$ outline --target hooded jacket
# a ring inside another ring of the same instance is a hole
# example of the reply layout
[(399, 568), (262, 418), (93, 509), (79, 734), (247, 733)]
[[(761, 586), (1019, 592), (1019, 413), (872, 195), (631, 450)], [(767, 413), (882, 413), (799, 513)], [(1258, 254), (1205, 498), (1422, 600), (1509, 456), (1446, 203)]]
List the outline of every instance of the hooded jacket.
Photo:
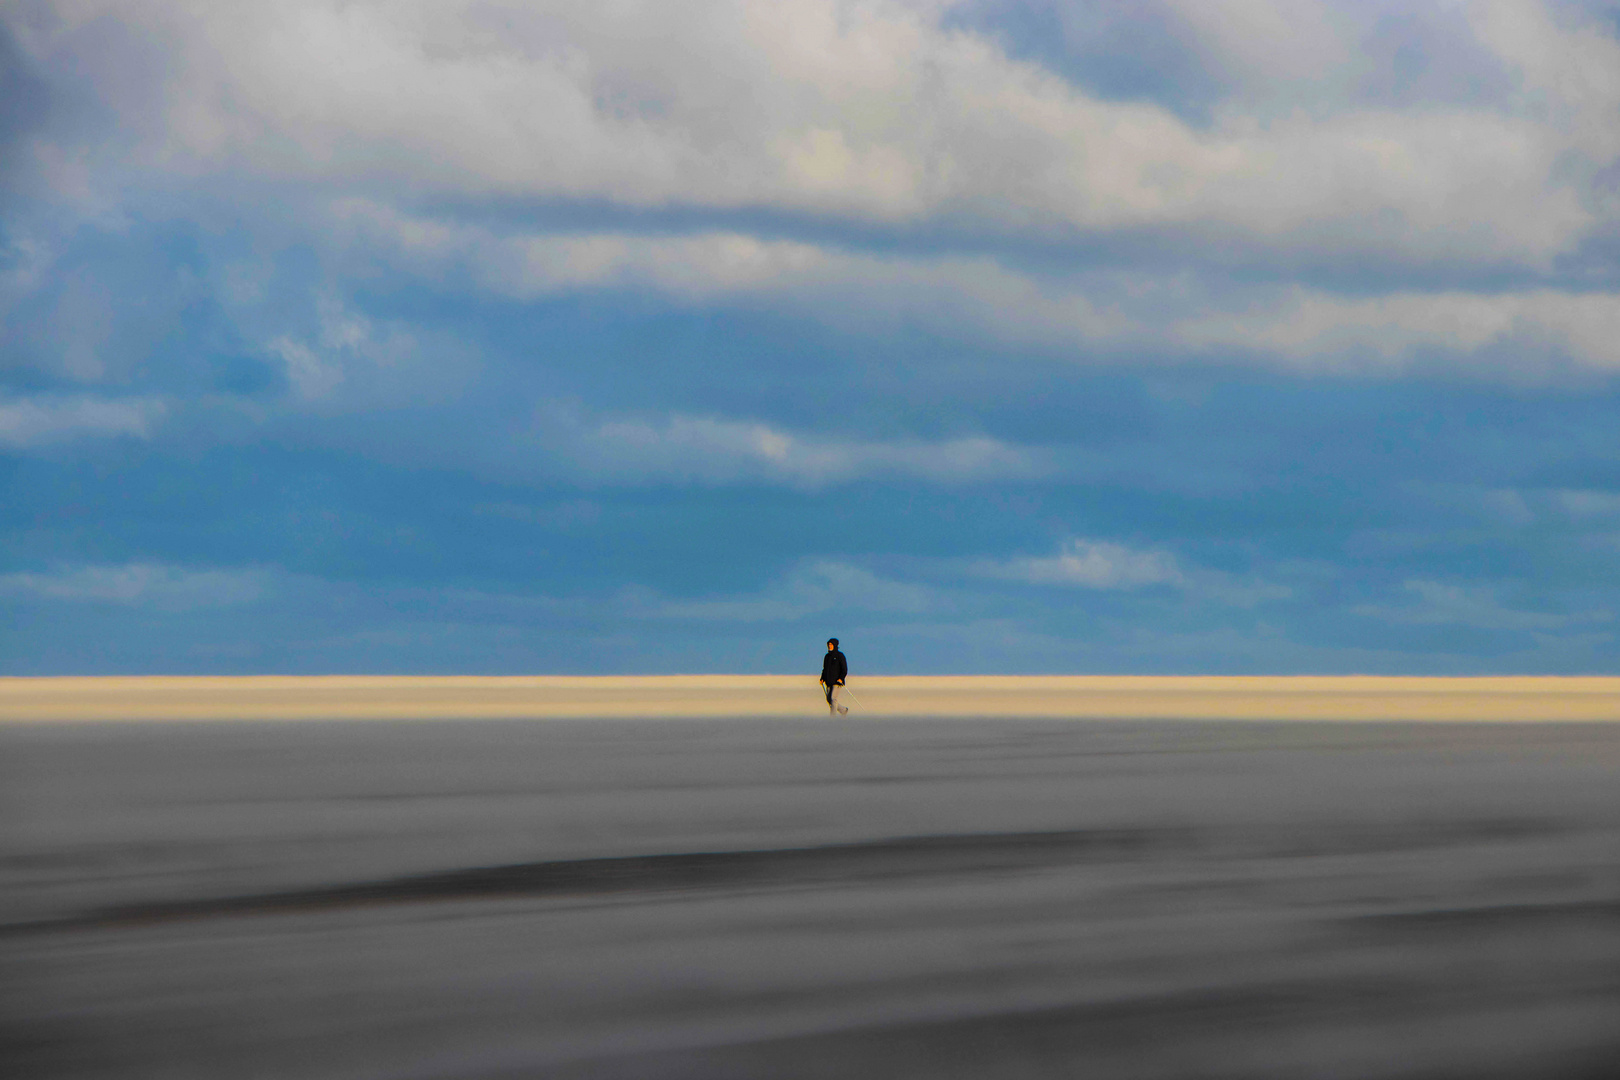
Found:
[(844, 682), (848, 672), (847, 662), (842, 652), (835, 648), (827, 652), (824, 657), (823, 668), (820, 681), (828, 685), (840, 684)]

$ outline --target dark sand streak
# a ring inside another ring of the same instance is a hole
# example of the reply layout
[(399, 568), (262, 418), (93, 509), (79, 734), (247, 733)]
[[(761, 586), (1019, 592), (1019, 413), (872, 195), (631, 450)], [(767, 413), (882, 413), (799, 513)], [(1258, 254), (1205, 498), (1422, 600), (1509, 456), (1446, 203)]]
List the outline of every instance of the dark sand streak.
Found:
[(801, 848), (683, 853), (536, 862), (464, 869), (342, 885), (241, 896), (135, 904), (64, 918), (0, 925), (0, 936), (152, 924), (216, 917), (273, 914), (382, 905), (526, 897), (599, 896), (628, 893), (781, 885), (1028, 870), (1093, 861), (1110, 861), (1190, 846), (1191, 836), (1186, 830), (1088, 830), (923, 836)]
[(1620, 899), (1478, 906), (1403, 912), (1385, 912), (1357, 916), (1349, 921), (1354, 925), (1383, 928), (1420, 930), (1426, 933), (1442, 929), (1473, 930), (1477, 928), (1513, 929), (1534, 924), (1566, 924), (1573, 921), (1620, 921)]
[[(1342, 1030), (1390, 1021), (1417, 1009), (1432, 1022), (1469, 1014), (1498, 996), (1489, 987), (1461, 997), (1411, 979), (1366, 978), (1280, 981), (1245, 986), (1212, 987), (1126, 999), (983, 1012), (850, 1027), (775, 1038), (593, 1058), (536, 1069), (501, 1070), (478, 1075), (475, 1080), (518, 1080), (519, 1076), (563, 1080), (749, 1080), (767, 1074), (777, 1080), (813, 1080), (837, 1075), (853, 1061), (895, 1077), (913, 1076), (944, 1080), (995, 1075), (1128, 1077), (1173, 1072), (1197, 1078), (1237, 1078), (1243, 1069), (1199, 1059), (1174, 1044), (1194, 1038), (1219, 1045), (1224, 1032), (1283, 1034), (1301, 1029)], [(1534, 1073), (1545, 1080), (1610, 1080), (1620, 1056), (1620, 1038), (1610, 1037), (1532, 1057)], [(1464, 1073), (1415, 1066), (1399, 1075), (1404, 1080), (1482, 1080), (1523, 1076), (1525, 1062), (1508, 1059), (1493, 1067), (1477, 1065)]]

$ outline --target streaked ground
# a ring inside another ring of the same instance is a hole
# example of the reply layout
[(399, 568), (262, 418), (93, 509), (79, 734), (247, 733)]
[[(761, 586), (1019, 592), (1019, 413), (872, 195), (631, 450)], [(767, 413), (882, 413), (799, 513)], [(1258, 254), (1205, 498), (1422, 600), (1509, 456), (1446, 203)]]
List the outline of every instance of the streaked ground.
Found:
[(875, 718), (861, 720), (655, 719), (173, 723), (44, 722), (0, 725), (0, 1069), (5, 1077), (517, 1078), (522, 1077), (1609, 1077), (1620, 1060), (1620, 724)]

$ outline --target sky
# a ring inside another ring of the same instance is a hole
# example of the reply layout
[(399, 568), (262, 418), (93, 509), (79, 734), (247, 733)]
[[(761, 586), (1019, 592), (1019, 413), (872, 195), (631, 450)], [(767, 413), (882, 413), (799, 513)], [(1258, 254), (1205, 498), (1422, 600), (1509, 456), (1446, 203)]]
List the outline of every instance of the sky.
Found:
[(1620, 7), (1602, 3), (1249, 0), (562, 0), (0, 1), (0, 674), (817, 672), (825, 638), (841, 638), (854, 673), (1620, 673)]

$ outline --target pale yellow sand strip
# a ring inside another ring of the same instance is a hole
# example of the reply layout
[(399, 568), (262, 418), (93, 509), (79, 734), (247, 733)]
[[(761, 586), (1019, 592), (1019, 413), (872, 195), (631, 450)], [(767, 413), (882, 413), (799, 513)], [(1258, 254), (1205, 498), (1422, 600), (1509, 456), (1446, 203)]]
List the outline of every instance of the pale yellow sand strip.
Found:
[[(210, 719), (678, 717), (723, 716), (827, 717), (814, 676), (691, 676), (616, 677), (84, 677), (60, 678), (0, 678), (0, 721)], [(1620, 678), (1594, 677), (1387, 678), (1362, 677), (872, 676), (851, 681), (858, 701), (851, 718), (913, 715), (1117, 718), (1412, 720), (1620, 720)]]

